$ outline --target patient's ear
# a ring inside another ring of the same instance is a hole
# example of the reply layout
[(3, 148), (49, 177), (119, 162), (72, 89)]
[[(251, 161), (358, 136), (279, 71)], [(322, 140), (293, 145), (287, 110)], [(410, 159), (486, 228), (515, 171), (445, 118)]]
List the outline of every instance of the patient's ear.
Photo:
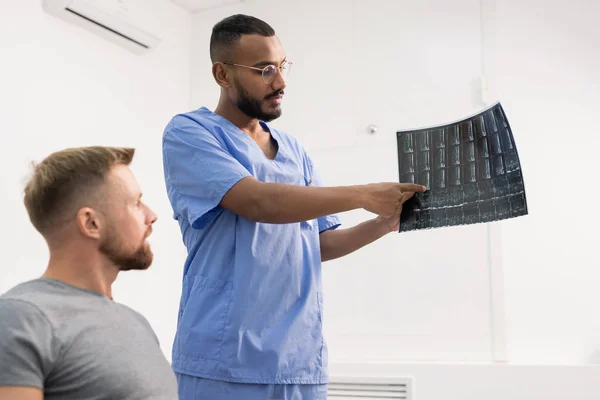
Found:
[(95, 210), (89, 207), (82, 207), (77, 213), (76, 219), (77, 225), (79, 230), (84, 236), (89, 238), (100, 239), (101, 235), (101, 230), (103, 226), (103, 222), (100, 214)]

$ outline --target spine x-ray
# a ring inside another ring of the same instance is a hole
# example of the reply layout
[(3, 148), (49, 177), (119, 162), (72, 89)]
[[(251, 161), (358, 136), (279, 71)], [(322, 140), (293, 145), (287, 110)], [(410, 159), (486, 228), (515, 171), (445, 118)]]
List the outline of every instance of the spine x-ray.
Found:
[(501, 104), (499, 102), (475, 115), (446, 125), (397, 132), (399, 176), (400, 182), (421, 184), (427, 187), (427, 192), (416, 194), (404, 204), (401, 215), (399, 232), (433, 228), (491, 222), (526, 215), (528, 212), (522, 171), (513, 134)]

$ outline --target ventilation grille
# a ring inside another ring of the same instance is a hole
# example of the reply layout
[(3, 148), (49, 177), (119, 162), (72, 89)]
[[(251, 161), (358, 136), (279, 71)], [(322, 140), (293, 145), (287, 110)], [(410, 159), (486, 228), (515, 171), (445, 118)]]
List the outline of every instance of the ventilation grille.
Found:
[(43, 0), (42, 4), (45, 12), (85, 29), (110, 41), (132, 51), (137, 54), (142, 54), (158, 46), (161, 40), (147, 30), (152, 26), (157, 29), (156, 22), (151, 18), (149, 19), (148, 11), (144, 7), (144, 2), (125, 0)]
[(355, 378), (345, 377), (343, 378), (331, 378), (328, 387), (328, 398), (334, 400), (415, 400), (413, 396), (413, 378), (373, 378), (365, 377)]
[(149, 46), (126, 35), (114, 29), (87, 16), (66, 6), (65, 11), (69, 12), (95, 25), (112, 33), (117, 35), (122, 38), (129, 41), (134, 44), (142, 47), (149, 50)]

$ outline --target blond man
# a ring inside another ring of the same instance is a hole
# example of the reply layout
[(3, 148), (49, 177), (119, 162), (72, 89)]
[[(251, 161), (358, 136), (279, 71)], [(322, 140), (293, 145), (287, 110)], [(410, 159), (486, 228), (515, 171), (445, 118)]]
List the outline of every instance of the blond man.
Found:
[(176, 380), (169, 364), (160, 349), (157, 338), (148, 322), (141, 314), (112, 300), (111, 285), (122, 270), (146, 270), (152, 263), (153, 255), (147, 240), (157, 216), (142, 200), (141, 190), (129, 166), (134, 155), (134, 149), (97, 146), (67, 149), (51, 154), (34, 168), (33, 175), (25, 187), (24, 202), (31, 222), (47, 242), (51, 254), (44, 276), (19, 284), (0, 297), (0, 400), (72, 399), (153, 400), (177, 399)]

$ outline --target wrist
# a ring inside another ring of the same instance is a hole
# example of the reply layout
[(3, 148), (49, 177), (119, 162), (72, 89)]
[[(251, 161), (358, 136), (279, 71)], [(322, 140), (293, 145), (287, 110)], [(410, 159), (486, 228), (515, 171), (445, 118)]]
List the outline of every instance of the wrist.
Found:
[(355, 188), (353, 196), (354, 206), (355, 209), (369, 209), (369, 202), (370, 198), (368, 194), (368, 185), (360, 185), (353, 187)]
[(376, 227), (375, 229), (377, 233), (379, 236), (383, 236), (396, 230), (396, 224), (388, 218), (380, 217), (382, 216), (377, 216), (372, 220)]

